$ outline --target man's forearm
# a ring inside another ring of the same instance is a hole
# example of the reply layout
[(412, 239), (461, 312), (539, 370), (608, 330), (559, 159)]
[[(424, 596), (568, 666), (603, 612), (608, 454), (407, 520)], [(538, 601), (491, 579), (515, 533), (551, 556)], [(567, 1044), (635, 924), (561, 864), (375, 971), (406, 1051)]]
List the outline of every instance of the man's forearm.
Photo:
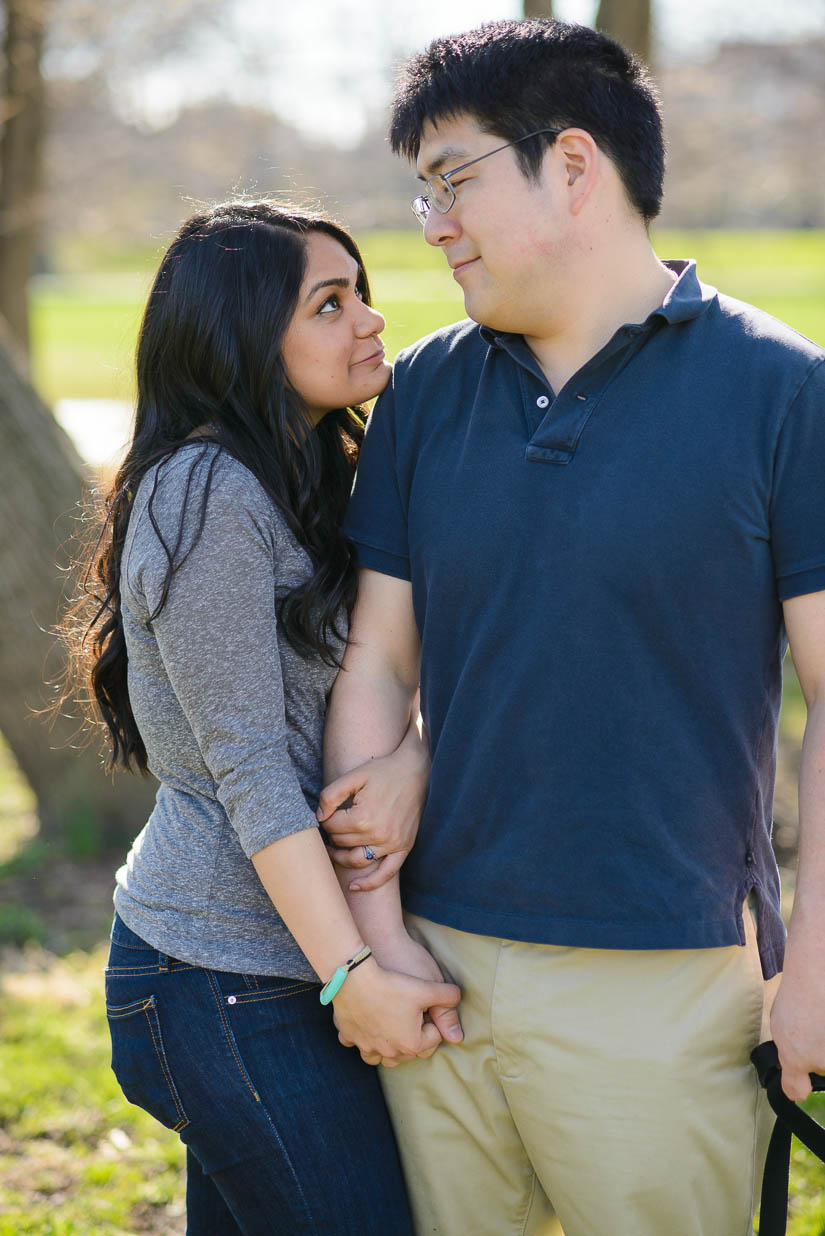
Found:
[(801, 756), (799, 787), (799, 850), (798, 869), (788, 943), (790, 965), (794, 964), (794, 952), (814, 952), (819, 958), (825, 958), (825, 697), (818, 700), (809, 708)]
[(800, 770), (799, 796), (800, 838), (797, 880), (782, 978), (771, 1018), (771, 1029), (779, 1051), (785, 1093), (796, 1101), (804, 1099), (810, 1091), (809, 1073), (825, 1073), (825, 898), (825, 697), (809, 703)]
[(408, 728), (412, 703), (417, 689), (417, 683), (406, 683), (390, 672), (384, 674), (364, 669), (359, 665), (360, 657), (347, 658), (336, 681), (328, 707), (324, 740), (324, 779), (327, 784), (334, 779), (371, 759), (389, 754), (397, 748)]
[[(328, 708), (324, 745), (324, 775), (326, 783), (371, 759), (391, 753), (402, 740), (409, 724), (410, 711), (418, 683), (405, 683), (393, 674), (372, 674), (358, 666), (357, 662), (340, 672)], [(398, 876), (376, 890), (360, 892), (349, 890), (353, 870), (338, 867), (339, 881), (356, 924), (380, 961), (383, 951), (392, 947), (404, 932)]]

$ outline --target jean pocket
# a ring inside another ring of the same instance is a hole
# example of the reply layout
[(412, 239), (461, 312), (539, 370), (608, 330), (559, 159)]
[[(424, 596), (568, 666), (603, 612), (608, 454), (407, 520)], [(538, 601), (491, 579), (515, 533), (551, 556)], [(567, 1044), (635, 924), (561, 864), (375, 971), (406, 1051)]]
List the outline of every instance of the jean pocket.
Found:
[(230, 975), (223, 973), (215, 973), (224, 999), (228, 1005), (248, 1004), (288, 998), (308, 992), (320, 990), (320, 984), (314, 981), (258, 975)]
[(190, 1124), (171, 1073), (165, 1051), (158, 1012), (158, 1000), (153, 993), (123, 1005), (105, 1004), (112, 1045), (112, 1069), (127, 1100), (145, 1110), (166, 1127), (178, 1132)]

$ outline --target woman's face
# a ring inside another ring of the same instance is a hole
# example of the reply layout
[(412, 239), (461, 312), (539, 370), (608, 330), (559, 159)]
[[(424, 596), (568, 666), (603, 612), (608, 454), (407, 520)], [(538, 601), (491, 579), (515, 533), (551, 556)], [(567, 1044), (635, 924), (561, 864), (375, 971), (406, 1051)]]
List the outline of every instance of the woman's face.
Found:
[(357, 263), (338, 241), (322, 232), (311, 232), (306, 236), (307, 266), (296, 309), (283, 340), (282, 355), (289, 381), (305, 402), (308, 417), (314, 425), (330, 410), (359, 404), (379, 394), (387, 384), (390, 372), (379, 335), (386, 325), (383, 317), (363, 302), (356, 286), (359, 271)]

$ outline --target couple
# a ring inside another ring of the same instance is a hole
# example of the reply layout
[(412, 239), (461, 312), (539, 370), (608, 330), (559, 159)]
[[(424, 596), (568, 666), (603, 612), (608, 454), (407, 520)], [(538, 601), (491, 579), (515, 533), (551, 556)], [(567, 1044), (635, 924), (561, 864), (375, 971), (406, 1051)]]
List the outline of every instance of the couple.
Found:
[[(337, 225), (269, 203), (227, 204), (188, 221), (164, 258), (148, 302), (139, 347), (135, 437), (116, 481), (97, 571), (108, 601), (95, 629), (94, 689), (116, 761), (152, 770), (161, 782), (155, 810), (118, 875), (107, 993), (115, 1070), (126, 1094), (180, 1134), (187, 1147), (189, 1233), (499, 1236), (548, 1232), (551, 1198), (567, 1236), (746, 1236), (767, 1122), (748, 1054), (766, 1030), (785, 947), (770, 827), (782, 656), (789, 638), (809, 711), (800, 782), (800, 868), (783, 981), (771, 1019), (791, 1097), (804, 1096), (808, 1070), (825, 1071), (825, 374), (822, 351), (781, 324), (699, 282), (693, 262), (659, 262), (646, 233), (660, 206), (664, 155), (657, 95), (641, 67), (602, 34), (561, 23), (503, 21), (436, 42), (409, 64), (394, 104), (390, 142), (425, 182), (413, 209), (462, 288), (469, 318), (404, 351), (390, 374), (358, 247)], [(383, 391), (363, 441), (361, 405)], [(418, 685), (431, 758), (416, 726)]]

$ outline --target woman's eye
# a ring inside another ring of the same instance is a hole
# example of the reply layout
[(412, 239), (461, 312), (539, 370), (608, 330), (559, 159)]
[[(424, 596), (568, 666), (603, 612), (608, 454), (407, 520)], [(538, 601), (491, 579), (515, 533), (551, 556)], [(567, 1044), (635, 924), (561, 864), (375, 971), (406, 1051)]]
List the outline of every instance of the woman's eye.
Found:
[(356, 286), (355, 291), (356, 296), (359, 300), (363, 301), (364, 297), (364, 292), (362, 288)]
[(340, 308), (340, 304), (338, 296), (334, 294), (331, 294), (318, 309), (318, 315), (329, 313), (331, 311), (337, 310)]

